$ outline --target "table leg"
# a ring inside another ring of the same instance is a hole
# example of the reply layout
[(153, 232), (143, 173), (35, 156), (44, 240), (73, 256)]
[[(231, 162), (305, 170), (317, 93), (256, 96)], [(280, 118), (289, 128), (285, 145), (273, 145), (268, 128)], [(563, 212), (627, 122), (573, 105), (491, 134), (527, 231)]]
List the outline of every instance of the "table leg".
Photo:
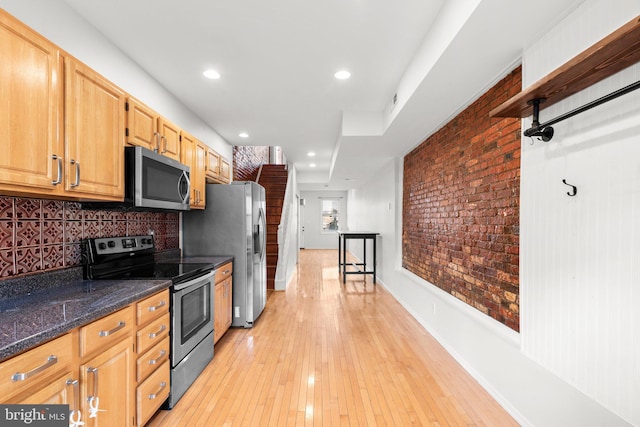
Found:
[(339, 274), (341, 271), (341, 236), (342, 235), (338, 234), (338, 258)]
[(373, 240), (373, 283), (376, 284), (376, 240), (377, 240), (375, 235), (372, 240)]

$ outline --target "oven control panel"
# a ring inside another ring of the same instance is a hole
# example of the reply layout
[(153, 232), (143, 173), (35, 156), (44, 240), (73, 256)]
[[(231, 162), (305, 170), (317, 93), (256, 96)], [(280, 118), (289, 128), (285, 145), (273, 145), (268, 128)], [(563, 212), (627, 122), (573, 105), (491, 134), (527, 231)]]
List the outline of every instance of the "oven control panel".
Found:
[(144, 236), (137, 236), (115, 237), (99, 238), (93, 239), (93, 248), (97, 255), (105, 255), (116, 254), (146, 250), (153, 250), (154, 246), (153, 235), (146, 235)]

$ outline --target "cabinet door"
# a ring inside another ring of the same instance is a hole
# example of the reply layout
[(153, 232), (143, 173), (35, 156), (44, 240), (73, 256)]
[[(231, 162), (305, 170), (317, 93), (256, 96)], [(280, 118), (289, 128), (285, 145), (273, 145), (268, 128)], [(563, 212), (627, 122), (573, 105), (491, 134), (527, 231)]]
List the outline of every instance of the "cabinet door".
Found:
[(220, 156), (217, 152), (210, 148), (207, 149), (206, 166), (206, 180), (209, 182), (218, 182), (219, 178), (220, 170)]
[(130, 145), (141, 146), (150, 150), (158, 151), (160, 146), (160, 135), (157, 130), (158, 117), (154, 111), (134, 98), (130, 97), (127, 99), (126, 116), (127, 120), (126, 125), (126, 142)]
[(218, 341), (223, 334), (223, 326), (225, 317), (224, 300), (225, 288), (223, 283), (215, 283), (214, 300), (214, 344)]
[(70, 57), (66, 62), (66, 95), (65, 100), (67, 148), (66, 161), (67, 168), (66, 190), (80, 197), (104, 200), (122, 200), (124, 196), (124, 151), (125, 105), (125, 95), (123, 91), (86, 66)]
[(161, 137), (159, 153), (166, 156), (174, 159), (180, 161), (181, 153), (180, 128), (174, 124), (161, 117), (158, 120), (158, 131)]
[(62, 82), (62, 59), (58, 50), (54, 45), (16, 20), (0, 9), (0, 51), (2, 55), (0, 62), (0, 149), (0, 189), (51, 195), (62, 191), (63, 167), (62, 104), (63, 87)]
[(192, 172), (192, 186), (194, 186), (198, 195), (195, 206), (198, 209), (204, 209), (206, 204), (205, 196), (206, 194), (205, 188), (206, 182), (205, 174), (206, 164), (207, 146), (203, 143), (197, 140), (195, 143), (194, 162)]
[(79, 394), (78, 381), (72, 379), (73, 376), (71, 372), (68, 372), (63, 375), (33, 390), (31, 390), (29, 394), (18, 399), (14, 399), (6, 403), (27, 404), (32, 404), (36, 405), (43, 404), (69, 404), (72, 411), (79, 400)]
[(87, 427), (98, 427), (129, 426), (133, 425), (133, 411), (134, 405), (133, 396), (135, 388), (133, 373), (133, 339), (129, 337), (123, 341), (110, 347), (94, 358), (80, 366), (81, 397), (83, 404), (82, 417)]
[(223, 327), (223, 331), (226, 332), (230, 327), (232, 323), (232, 279), (230, 276), (224, 283), (224, 295), (223, 293), (224, 300), (224, 304), (225, 308), (224, 311), (225, 315)]
[(220, 164), (220, 172), (221, 180), (226, 183), (230, 183), (230, 166), (229, 162), (225, 159), (221, 157)]

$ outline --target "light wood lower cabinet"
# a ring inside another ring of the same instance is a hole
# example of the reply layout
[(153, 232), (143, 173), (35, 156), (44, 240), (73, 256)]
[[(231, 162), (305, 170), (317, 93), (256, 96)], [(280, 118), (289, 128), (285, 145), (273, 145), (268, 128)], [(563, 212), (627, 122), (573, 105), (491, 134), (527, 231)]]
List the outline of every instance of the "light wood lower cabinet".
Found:
[(48, 342), (0, 363), (0, 403), (47, 404), (69, 404), (75, 421), (82, 421), (86, 427), (126, 427), (143, 426), (167, 398), (170, 390), (169, 335), (170, 330), (169, 291), (164, 290)]
[(68, 390), (65, 384), (67, 380), (79, 379), (77, 375), (72, 375), (74, 358), (72, 342), (72, 334), (66, 334), (58, 338), (41, 345), (22, 354), (0, 363), (0, 391), (1, 389), (0, 403), (46, 403), (50, 398), (66, 404)]
[(231, 262), (222, 266), (216, 270), (215, 277), (214, 304), (214, 344), (225, 334), (230, 327), (232, 322), (232, 276), (233, 266)]
[(141, 301), (136, 304), (136, 321), (137, 325), (136, 344), (136, 426), (143, 426), (159, 408), (169, 395), (170, 387), (170, 375), (169, 352), (170, 348), (169, 333), (171, 323), (169, 311), (169, 291), (165, 290)]
[(83, 420), (86, 426), (130, 426), (134, 425), (133, 410), (133, 398), (132, 394), (133, 386), (133, 340), (130, 334), (129, 337), (116, 344), (104, 349), (96, 356), (80, 365), (80, 374), (81, 394)]

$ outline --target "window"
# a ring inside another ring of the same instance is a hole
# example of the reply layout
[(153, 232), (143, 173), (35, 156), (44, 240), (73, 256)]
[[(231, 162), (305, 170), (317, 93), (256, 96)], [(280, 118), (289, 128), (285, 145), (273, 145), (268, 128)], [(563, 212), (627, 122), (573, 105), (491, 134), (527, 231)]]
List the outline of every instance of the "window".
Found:
[(339, 226), (339, 209), (340, 199), (322, 199), (322, 231), (325, 232), (334, 231), (338, 230)]

